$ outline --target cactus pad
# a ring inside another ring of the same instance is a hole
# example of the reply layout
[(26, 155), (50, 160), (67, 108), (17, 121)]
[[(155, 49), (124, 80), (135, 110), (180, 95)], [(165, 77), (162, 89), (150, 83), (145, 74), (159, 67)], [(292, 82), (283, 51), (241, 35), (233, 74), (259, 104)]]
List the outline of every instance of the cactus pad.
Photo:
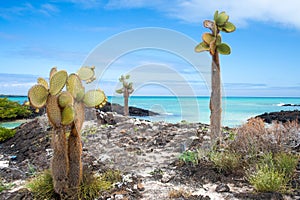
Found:
[(49, 95), (47, 101), (46, 109), (47, 111), (47, 115), (50, 122), (53, 126), (57, 128), (60, 127), (62, 119), (61, 112), (61, 110), (58, 103), (58, 96), (53, 95)]
[(91, 81), (95, 80), (95, 73), (94, 71), (95, 67), (81, 67), (77, 72), (78, 75), (80, 79), (86, 81), (88, 83), (93, 82)]
[(204, 33), (202, 36), (203, 41), (207, 44), (209, 45), (209, 44), (215, 40), (215, 39), (214, 35), (213, 35), (209, 33)]
[(63, 110), (62, 115), (62, 119), (61, 124), (65, 126), (65, 125), (69, 125), (74, 121), (75, 115), (75, 110), (73, 106), (70, 105), (66, 106)]
[(223, 26), (221, 30), (228, 33), (233, 32), (237, 29), (236, 28), (234, 24), (230, 22), (226, 22), (224, 26)]
[(208, 51), (209, 49), (209, 45), (204, 42), (202, 42), (195, 47), (195, 52), (199, 52)]
[(228, 21), (229, 17), (225, 12), (222, 12), (219, 14), (218, 15), (215, 20), (215, 21), (218, 26), (222, 26)]
[(99, 106), (104, 100), (105, 102), (106, 97), (103, 91), (99, 90), (91, 90), (87, 92), (84, 97), (83, 101), (87, 107), (92, 107)]
[(227, 44), (223, 43), (222, 43), (218, 45), (217, 46), (217, 51), (221, 54), (225, 55), (229, 55), (231, 53), (231, 49), (230, 48)]
[(84, 93), (84, 88), (80, 79), (78, 75), (74, 74), (70, 74), (67, 81), (66, 85), (67, 89), (71, 94), (77, 101), (81, 101), (83, 99)]
[(63, 108), (67, 106), (68, 105), (73, 105), (74, 101), (74, 99), (71, 94), (67, 91), (63, 91), (65, 92), (62, 92), (59, 96), (58, 100), (59, 104), (60, 107)]
[(61, 92), (61, 91), (65, 85), (67, 80), (68, 76), (67, 72), (63, 70), (61, 70), (57, 72), (51, 77), (50, 82), (50, 87), (49, 91), (51, 95), (56, 95)]
[(48, 84), (48, 83), (45, 79), (40, 77), (39, 79), (38, 77), (37, 83), (42, 85), (48, 90), (49, 89)]
[(57, 68), (55, 67), (53, 67), (50, 72), (49, 77), (49, 79), (51, 79), (53, 75), (57, 72)]
[(39, 84), (37, 84), (30, 88), (29, 92), (28, 93), (28, 97), (31, 105), (35, 108), (41, 108), (45, 105), (47, 101), (48, 91), (43, 85)]

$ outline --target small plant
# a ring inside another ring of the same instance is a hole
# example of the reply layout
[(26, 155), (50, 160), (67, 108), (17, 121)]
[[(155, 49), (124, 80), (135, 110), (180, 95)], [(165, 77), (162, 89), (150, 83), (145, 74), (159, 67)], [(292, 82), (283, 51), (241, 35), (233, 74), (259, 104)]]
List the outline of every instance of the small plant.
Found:
[(15, 135), (16, 131), (14, 130), (9, 129), (2, 127), (0, 127), (0, 142), (2, 142), (8, 139), (13, 137)]
[(149, 174), (153, 176), (158, 175), (163, 175), (164, 174), (163, 169), (162, 171), (159, 167), (158, 169), (155, 169), (149, 173)]
[(52, 176), (50, 170), (47, 170), (39, 174), (35, 177), (26, 185), (29, 190), (33, 193), (34, 199), (46, 199), (44, 200), (52, 199), (56, 199), (54, 198), (58, 196), (57, 195), (54, 190)]
[[(90, 172), (86, 172), (83, 174), (83, 178), (79, 188), (78, 199), (95, 199), (100, 196), (102, 192), (107, 192), (111, 190), (116, 182), (120, 182), (122, 179), (120, 172), (112, 170), (108, 170), (108, 171), (102, 174), (98, 175)], [(54, 189), (53, 185), (53, 181), (50, 170), (47, 170), (42, 173), (38, 175), (34, 178), (27, 184), (27, 189), (28, 187), (33, 194), (35, 200), (43, 199), (47, 200), (54, 199), (59, 199)]]
[(119, 79), (119, 80), (122, 84), (122, 88), (121, 88), (115, 91), (119, 94), (123, 94), (124, 100), (124, 115), (127, 116), (129, 115), (128, 98), (129, 99), (130, 94), (132, 94), (134, 90), (133, 88), (133, 84), (132, 82), (128, 82), (129, 78), (130, 80), (130, 75), (125, 75), (127, 76), (122, 75)]
[(185, 151), (179, 156), (179, 160), (184, 163), (186, 164), (191, 163), (194, 165), (197, 165), (198, 163), (198, 156), (197, 152), (189, 151)]
[(14, 184), (5, 184), (1, 178), (0, 179), (0, 193), (5, 190), (8, 190), (14, 186)]
[(257, 165), (255, 171), (247, 175), (249, 181), (257, 191), (262, 192), (273, 192), (278, 191), (285, 192), (287, 188), (287, 184), (291, 179), (298, 163), (298, 157), (296, 156), (282, 152), (275, 155), (275, 156), (271, 153), (264, 154)]
[(276, 168), (280, 171), (284, 172), (286, 178), (291, 178), (293, 175), (298, 163), (299, 157), (296, 155), (286, 153), (282, 152), (277, 154), (276, 154), (274, 158), (276, 164)]
[(33, 166), (35, 165), (33, 165), (29, 163), (28, 162), (28, 166), (27, 164), (29, 173), (30, 176), (34, 176), (36, 173), (36, 168)]
[(233, 152), (224, 151), (220, 152), (216, 151), (212, 151), (209, 153), (209, 157), (219, 171), (233, 172), (236, 169), (240, 167), (241, 167), (241, 163), (240, 159), (241, 157), (237, 154)]
[(288, 179), (285, 178), (285, 174), (284, 173), (279, 171), (273, 167), (271, 167), (267, 164), (261, 163), (262, 164), (258, 164), (256, 168), (256, 172), (255, 172), (250, 175), (248, 175), (248, 179), (250, 183), (255, 189), (256, 191), (261, 192), (276, 192), (280, 191), (281, 192), (285, 191), (286, 184), (288, 183)]

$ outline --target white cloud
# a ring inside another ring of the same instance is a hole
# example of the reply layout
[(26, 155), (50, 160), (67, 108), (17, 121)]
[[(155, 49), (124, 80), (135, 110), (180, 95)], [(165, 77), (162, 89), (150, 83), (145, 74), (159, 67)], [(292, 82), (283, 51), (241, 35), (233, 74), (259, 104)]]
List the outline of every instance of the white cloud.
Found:
[(249, 20), (264, 22), (269, 22), (300, 29), (300, 15), (299, 11), (300, 5), (300, 1), (296, 0), (287, 0), (283, 1), (275, 0), (228, 0), (224, 1), (216, 0), (184, 0), (186, 1), (179, 0), (175, 0), (170, 3), (170, 1), (156, 0), (149, 1), (147, 0), (110, 0), (106, 7), (111, 8), (141, 8), (143, 7), (158, 10), (171, 17), (192, 23), (201, 23), (204, 18), (211, 18), (215, 10), (226, 11), (230, 16), (231, 20), (238, 25), (246, 25)]

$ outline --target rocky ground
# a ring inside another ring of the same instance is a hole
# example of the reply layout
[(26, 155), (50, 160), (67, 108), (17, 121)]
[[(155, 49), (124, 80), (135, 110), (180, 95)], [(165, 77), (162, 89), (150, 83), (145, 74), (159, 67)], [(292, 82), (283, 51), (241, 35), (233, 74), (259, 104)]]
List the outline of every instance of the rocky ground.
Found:
[[(194, 166), (179, 163), (178, 158), (181, 152), (188, 149), (198, 149), (207, 150), (210, 142), (207, 125), (198, 123), (183, 123), (173, 124), (162, 122), (151, 122), (127, 117), (114, 113), (96, 113), (90, 112), (87, 117), (82, 134), (83, 147), (83, 162), (95, 172), (100, 172), (108, 168), (119, 169), (123, 175), (123, 183), (118, 184), (120, 189), (98, 199), (168, 199), (175, 191), (179, 191), (183, 194), (189, 194), (178, 196), (174, 199), (272, 199), (295, 199), (300, 198), (297, 193), (291, 196), (274, 193), (256, 194), (244, 178), (237, 173), (233, 174), (221, 174), (208, 162), (204, 159)], [(34, 174), (48, 168), (52, 152), (50, 144), (51, 137), (49, 133), (50, 128), (45, 117), (42, 116), (20, 126), (15, 136), (0, 145), (0, 176), (7, 182), (16, 184), (13, 188), (0, 194), (0, 199), (32, 199), (29, 191), (23, 187), (25, 180), (30, 178)]]

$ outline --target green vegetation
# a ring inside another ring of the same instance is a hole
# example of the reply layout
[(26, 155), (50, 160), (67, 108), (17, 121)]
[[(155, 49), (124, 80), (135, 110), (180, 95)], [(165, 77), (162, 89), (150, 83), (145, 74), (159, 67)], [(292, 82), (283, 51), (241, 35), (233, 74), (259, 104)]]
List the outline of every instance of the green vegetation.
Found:
[(242, 158), (237, 154), (232, 152), (224, 151), (220, 152), (216, 151), (212, 151), (209, 153), (209, 157), (210, 161), (212, 161), (219, 171), (233, 172), (236, 169), (240, 167), (241, 167), (241, 162), (240, 158)]
[[(32, 86), (28, 92), (28, 96), (31, 106), (38, 109), (41, 108), (46, 107), (48, 119), (53, 128), (52, 131), (52, 140), (53, 156), (51, 166), (52, 179), (55, 192), (63, 199), (77, 196), (79, 192), (81, 182), (83, 178), (81, 157), (82, 155), (81, 130), (84, 121), (85, 113), (85, 107), (100, 107), (106, 104), (107, 99), (103, 91), (99, 89), (85, 92), (85, 88), (83, 85), (82, 81), (89, 83), (96, 79), (94, 71), (95, 67), (83, 67), (76, 73), (69, 74), (63, 70), (58, 71), (55, 67), (51, 69), (49, 77), (49, 84), (44, 78), (38, 78), (36, 85)], [(65, 87), (67, 91), (62, 91)]]
[(274, 157), (272, 153), (267, 153), (260, 159), (258, 164), (257, 164), (255, 169), (253, 173), (248, 173), (248, 179), (255, 189), (260, 192), (273, 192), (278, 191), (285, 192), (287, 187), (288, 182), (290, 181), (295, 170), (298, 162), (298, 157), (295, 155), (284, 153), (280, 153), (275, 155)]
[(182, 162), (187, 164), (190, 163), (194, 165), (197, 165), (198, 163), (198, 154), (197, 152), (189, 151), (185, 151), (179, 156), (179, 160)]
[(232, 23), (228, 21), (230, 17), (224, 12), (220, 12), (216, 11), (214, 15), (214, 21), (209, 20), (205, 20), (203, 23), (204, 27), (210, 29), (212, 33), (204, 33), (202, 36), (202, 42), (195, 47), (195, 51), (198, 52), (209, 51), (212, 57), (212, 67), (211, 74), (212, 72), (211, 80), (212, 86), (211, 90), (210, 105), (211, 114), (210, 119), (210, 127), (211, 131), (212, 147), (217, 141), (218, 138), (221, 142), (221, 111), (222, 113), (221, 104), (221, 70), (220, 65), (219, 54), (228, 55), (232, 52), (228, 44), (222, 42), (222, 38), (220, 34), (221, 31), (227, 33), (235, 32), (236, 28)]
[(18, 118), (25, 118), (29, 116), (30, 116), (31, 112), (28, 106), (23, 106), (21, 105), (17, 102), (11, 101), (6, 98), (0, 98), (0, 120), (10, 120)]
[[(102, 192), (106, 192), (111, 190), (116, 182), (119, 182), (123, 179), (119, 171), (110, 170), (100, 175), (96, 175), (90, 172), (83, 173), (83, 179), (80, 185), (79, 192), (78, 194), (79, 198), (77, 199), (95, 199), (100, 196)], [(54, 189), (52, 176), (50, 171), (47, 170), (33, 178), (27, 185), (27, 186), (33, 194), (34, 199), (40, 199), (49, 200), (57, 198), (57, 195)]]
[(5, 190), (9, 190), (12, 186), (13, 188), (13, 184), (5, 184), (1, 178), (0, 179), (0, 193)]
[(14, 136), (16, 132), (15, 130), (7, 129), (3, 127), (0, 127), (0, 142), (2, 142)]

